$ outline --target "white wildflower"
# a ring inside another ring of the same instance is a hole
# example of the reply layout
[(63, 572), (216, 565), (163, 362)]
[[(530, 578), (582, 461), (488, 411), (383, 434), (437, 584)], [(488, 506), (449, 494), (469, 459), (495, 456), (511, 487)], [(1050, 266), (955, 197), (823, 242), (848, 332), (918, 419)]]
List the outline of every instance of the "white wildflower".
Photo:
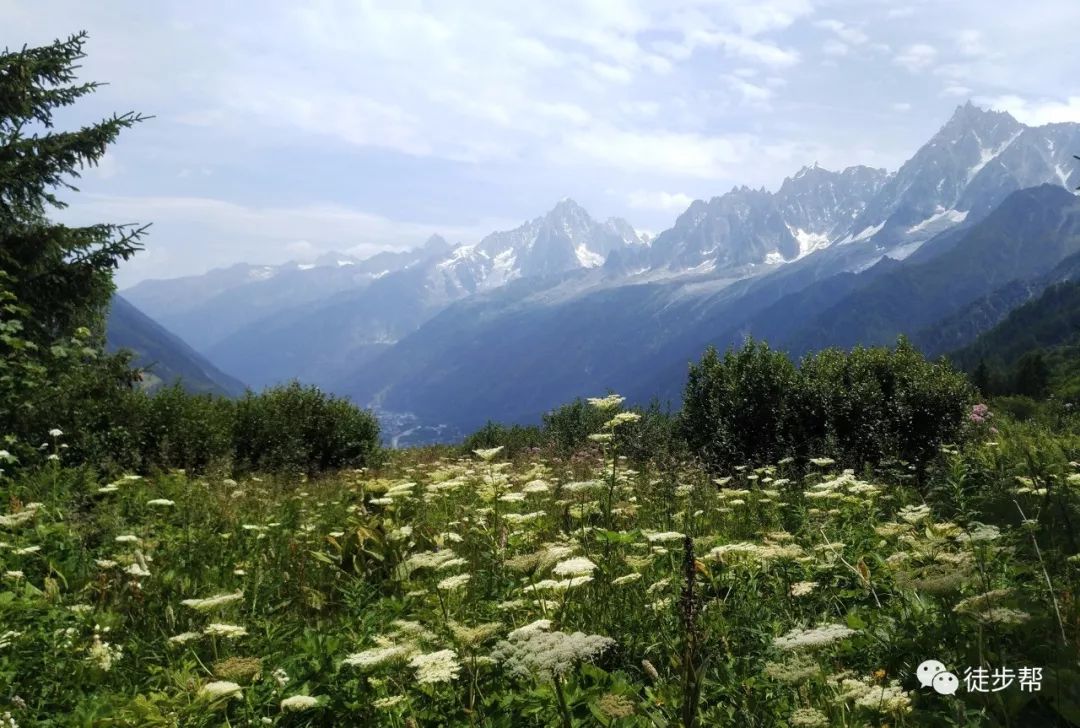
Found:
[(241, 696), (242, 688), (237, 683), (229, 681), (213, 681), (203, 686), (198, 693), (200, 697), (206, 698), (214, 700), (223, 698), (228, 699), (237, 698)]
[(590, 405), (602, 411), (609, 411), (619, 407), (625, 398), (616, 394), (612, 394), (601, 398), (592, 397), (587, 400)]
[(243, 592), (239, 590), (232, 593), (225, 593), (206, 598), (198, 599), (186, 599), (181, 601), (182, 605), (192, 608), (198, 611), (206, 611), (243, 599)]
[(280, 703), (280, 709), (284, 712), (300, 712), (314, 708), (319, 705), (318, 699), (307, 695), (295, 695), (284, 699)]
[(795, 650), (803, 648), (813, 648), (827, 645), (846, 638), (857, 631), (838, 624), (825, 624), (812, 629), (793, 629), (784, 635), (774, 638), (773, 646), (783, 650)]
[(450, 649), (414, 655), (408, 664), (416, 670), (416, 679), (419, 684), (426, 684), (445, 682), (450, 682), (457, 678), (461, 666), (454, 651)]
[(344, 664), (357, 667), (363, 670), (371, 669), (386, 664), (401, 661), (411, 655), (416, 650), (410, 645), (391, 645), (389, 646), (373, 648), (349, 655), (344, 659)]
[(446, 591), (452, 591), (465, 586), (471, 579), (471, 574), (460, 574), (454, 576), (448, 577), (438, 582), (438, 589)]
[(205, 628), (204, 633), (213, 636), (219, 636), (227, 639), (231, 639), (241, 637), (247, 635), (247, 631), (244, 627), (235, 625), (219, 623), (212, 623)]
[(557, 563), (554, 568), (553, 573), (560, 576), (577, 576), (591, 574), (598, 566), (586, 557), (576, 557)]

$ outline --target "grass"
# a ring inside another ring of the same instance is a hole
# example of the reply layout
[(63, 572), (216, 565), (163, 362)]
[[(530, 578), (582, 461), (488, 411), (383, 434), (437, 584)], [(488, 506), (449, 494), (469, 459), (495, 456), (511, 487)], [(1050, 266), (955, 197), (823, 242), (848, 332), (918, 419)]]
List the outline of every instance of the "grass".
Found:
[[(902, 462), (868, 473), (841, 472), (825, 459), (801, 469), (791, 462), (711, 476), (688, 464), (666, 471), (632, 468), (599, 436), (590, 451), (568, 460), (539, 454), (508, 462), (497, 448), (457, 458), (444, 450), (399, 452), (377, 471), (347, 471), (321, 479), (191, 477), (179, 471), (106, 483), (59, 463), (4, 485), (10, 500), (0, 527), (0, 710), (22, 726), (472, 725), (743, 726), (1016, 726), (1080, 724), (1077, 670), (1080, 611), (1075, 523), (1080, 509), (1077, 439), (1007, 422), (996, 435), (981, 429), (963, 446), (947, 449), (920, 488)], [(967, 691), (966, 669), (1042, 667), (1041, 690)], [(940, 660), (962, 683), (955, 696), (920, 687), (915, 670), (926, 659)]]

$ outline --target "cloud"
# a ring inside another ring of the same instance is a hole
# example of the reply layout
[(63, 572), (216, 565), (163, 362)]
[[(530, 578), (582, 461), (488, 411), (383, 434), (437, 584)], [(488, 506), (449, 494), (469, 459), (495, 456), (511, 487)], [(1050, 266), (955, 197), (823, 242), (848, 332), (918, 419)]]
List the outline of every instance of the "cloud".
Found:
[(849, 46), (841, 41), (834, 39), (829, 39), (823, 44), (822, 49), (826, 55), (835, 56), (844, 56), (848, 54), (849, 50)]
[(693, 51), (700, 47), (720, 49), (730, 56), (746, 61), (752, 61), (769, 66), (782, 68), (792, 66), (799, 62), (800, 54), (794, 49), (784, 48), (769, 42), (729, 32), (719, 31), (698, 30), (690, 32), (681, 44), (665, 46), (673, 59), (682, 60), (690, 57)]
[(917, 43), (908, 46), (901, 52), (894, 57), (894, 62), (899, 65), (913, 72), (921, 71), (931, 65), (937, 59), (937, 50), (933, 46), (923, 43)]
[(951, 84), (943, 89), (941, 93), (945, 96), (966, 98), (972, 94), (972, 89), (966, 86), (955, 84)]
[(855, 45), (860, 45), (868, 42), (869, 38), (865, 32), (858, 28), (834, 19), (824, 19), (814, 22), (815, 27), (831, 31), (846, 44)]
[(690, 196), (679, 192), (673, 193), (661, 191), (651, 191), (637, 190), (630, 193), (627, 197), (627, 201), (630, 206), (637, 209), (645, 209), (667, 211), (676, 211), (680, 212), (686, 209), (694, 199)]
[(633, 131), (613, 128), (595, 128), (572, 133), (566, 137), (563, 158), (587, 159), (618, 169), (663, 175), (710, 179), (729, 177), (733, 174), (735, 166), (748, 160), (761, 145), (758, 139), (750, 135), (707, 136), (695, 133)]
[(971, 29), (966, 29), (956, 33), (956, 42), (958, 50), (965, 56), (979, 56), (984, 55), (988, 52), (983, 42), (983, 35), (979, 30)]
[(1003, 95), (995, 97), (976, 97), (975, 102), (997, 110), (1007, 111), (1019, 121), (1027, 125), (1038, 126), (1046, 124), (1069, 122), (1080, 122), (1080, 96), (1071, 96), (1064, 100), (1054, 99), (1026, 99), (1016, 95)]
[(264, 0), (257, 16), (232, 3), (149, 3), (132, 13), (133, 4), (53, 0), (1, 2), (0, 46), (44, 43), (79, 26), (91, 31), (84, 78), (110, 82), (65, 117), (79, 124), (132, 107), (156, 117), (125, 136), (99, 170), (87, 170), (80, 187), (130, 200), (123, 208), (96, 197), (81, 208), (91, 222), (114, 217), (89, 208), (123, 212), (122, 218), (153, 220), (152, 255), (135, 264), (160, 276), (187, 267), (288, 254), (288, 245), (408, 247), (435, 230), (470, 241), (496, 227), (481, 221), (535, 215), (547, 201), (570, 191), (595, 213), (621, 215), (625, 210), (592, 208), (633, 202), (639, 223), (661, 231), (670, 224), (677, 189), (703, 197), (741, 183), (775, 187), (786, 174), (815, 159), (833, 168), (863, 162), (895, 168), (923, 141), (932, 118), (946, 119), (957, 99), (989, 100), (1034, 123), (1075, 118), (1075, 31), (1080, 23), (1080, 2), (1031, 0), (1023, 4), (966, 0), (551, 0), (537, 4), (466, 0), (457, 3)]
[[(494, 229), (513, 227), (508, 220), (485, 219), (467, 227), (394, 219), (341, 205), (321, 204), (279, 207), (243, 205), (226, 200), (205, 197), (94, 195), (80, 195), (57, 218), (72, 225), (108, 220), (122, 222), (154, 222), (146, 239), (146, 249), (122, 269), (121, 283), (131, 282), (147, 274), (172, 276), (201, 272), (206, 266), (223, 265), (237, 260), (271, 264), (336, 250), (368, 255), (384, 249), (409, 249), (422, 243), (429, 236), (438, 232), (451, 240), (476, 240)], [(200, 240), (212, 241), (214, 245), (196, 257), (189, 253), (191, 243)]]

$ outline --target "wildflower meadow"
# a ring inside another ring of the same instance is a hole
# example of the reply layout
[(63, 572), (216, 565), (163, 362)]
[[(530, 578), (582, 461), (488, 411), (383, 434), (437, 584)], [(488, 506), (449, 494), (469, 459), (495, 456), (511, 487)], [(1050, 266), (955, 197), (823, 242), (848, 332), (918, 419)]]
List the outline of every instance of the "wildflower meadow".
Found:
[[(11, 483), (6, 511), (0, 518), (0, 712), (9, 726), (332, 726), (476, 725), (481, 726), (947, 726), (1075, 724), (1080, 714), (1076, 660), (1080, 617), (1075, 591), (1080, 564), (1069, 521), (1077, 517), (1080, 486), (1075, 437), (1052, 437), (1030, 425), (1000, 421), (985, 407), (974, 410), (966, 444), (944, 447), (922, 483), (902, 461), (855, 473), (824, 457), (711, 473), (686, 463), (668, 469), (629, 461), (613, 436), (641, 417), (610, 396), (590, 401), (605, 422), (572, 459), (533, 448), (509, 458), (505, 449), (430, 448), (394, 453), (382, 465), (326, 475), (230, 478), (173, 471), (101, 482), (57, 460)], [(1039, 684), (981, 691), (963, 672), (1040, 667)], [(921, 686), (916, 670), (927, 659), (941, 661), (962, 684), (952, 696)]]

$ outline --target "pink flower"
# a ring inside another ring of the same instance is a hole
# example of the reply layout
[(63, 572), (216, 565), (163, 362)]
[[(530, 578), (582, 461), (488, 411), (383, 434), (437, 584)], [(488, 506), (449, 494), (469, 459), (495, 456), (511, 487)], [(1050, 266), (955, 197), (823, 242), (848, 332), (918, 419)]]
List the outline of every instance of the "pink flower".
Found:
[(979, 424), (983, 423), (992, 416), (987, 405), (982, 403), (974, 404), (968, 418), (973, 422)]

